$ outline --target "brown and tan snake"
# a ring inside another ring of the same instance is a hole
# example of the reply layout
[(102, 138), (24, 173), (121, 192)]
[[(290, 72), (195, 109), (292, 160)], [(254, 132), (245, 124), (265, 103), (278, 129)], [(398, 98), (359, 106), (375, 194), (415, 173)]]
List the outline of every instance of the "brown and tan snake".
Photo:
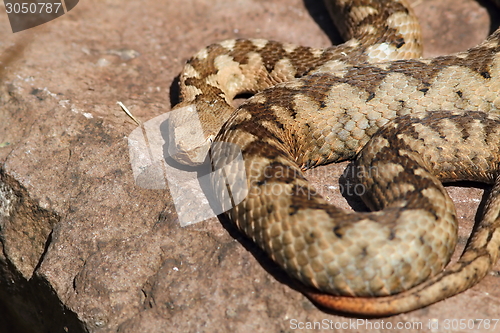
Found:
[[(382, 61), (420, 57), (420, 32), (413, 14), (404, 1), (328, 1), (329, 8), (347, 42), (343, 45), (322, 50), (262, 40), (230, 40), (208, 46), (189, 60), (181, 75), (182, 102), (174, 108), (178, 113), (171, 121), (170, 154), (181, 163), (196, 164), (203, 162), (212, 141), (211, 159), (214, 170), (227, 166), (241, 152), (243, 157), (246, 187), (238, 186), (242, 170), (226, 169), (223, 177), (213, 177), (214, 188), (222, 203), (243, 194), (245, 199), (226, 212), (231, 221), (291, 276), (307, 286), (306, 295), (319, 304), (338, 311), (364, 315), (390, 315), (420, 308), (468, 289), (484, 277), (498, 258), (500, 243), (500, 186), (498, 182), (500, 155), (500, 31), (496, 31), (482, 44), (465, 52), (429, 59)], [(363, 199), (374, 212), (366, 213), (347, 211), (328, 204), (307, 182), (302, 171), (323, 164), (354, 158), (366, 193)], [(446, 268), (457, 241), (457, 224), (454, 205), (440, 182), (470, 180), (494, 184), (484, 215), (460, 260)], [(258, 93), (235, 110), (231, 101), (237, 94)], [(203, 133), (190, 126), (199, 117)]]

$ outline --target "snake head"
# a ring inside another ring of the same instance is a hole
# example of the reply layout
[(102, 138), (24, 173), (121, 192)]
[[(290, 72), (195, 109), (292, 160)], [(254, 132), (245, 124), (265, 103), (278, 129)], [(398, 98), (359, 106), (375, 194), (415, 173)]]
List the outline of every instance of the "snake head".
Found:
[(205, 133), (202, 127), (195, 105), (190, 104), (185, 106), (180, 105), (170, 112), (169, 123), (169, 136), (168, 153), (174, 160), (184, 165), (195, 166), (203, 164), (206, 159), (210, 146), (216, 134), (211, 133)]

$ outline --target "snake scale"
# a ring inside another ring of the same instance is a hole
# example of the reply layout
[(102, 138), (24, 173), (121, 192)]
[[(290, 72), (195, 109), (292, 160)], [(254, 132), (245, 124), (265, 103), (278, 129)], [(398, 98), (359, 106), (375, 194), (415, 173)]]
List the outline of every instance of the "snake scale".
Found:
[[(420, 308), (466, 290), (482, 279), (498, 259), (500, 243), (500, 185), (498, 180), (500, 156), (500, 29), (476, 47), (461, 53), (429, 59), (417, 59), (421, 51), (419, 26), (409, 6), (402, 0), (340, 0), (325, 2), (347, 42), (324, 50), (263, 40), (230, 40), (212, 45), (200, 51), (187, 62), (180, 79), (182, 99), (171, 122), (169, 153), (182, 164), (202, 163), (212, 142), (216, 143), (209, 152), (214, 170), (229, 166), (239, 153), (243, 156), (246, 187), (236, 186), (242, 179), (238, 166), (227, 168), (223, 177), (214, 177), (213, 186), (221, 201), (243, 194), (244, 199), (226, 212), (230, 220), (291, 276), (306, 286), (306, 295), (320, 305), (338, 311), (362, 315), (391, 315)], [(328, 203), (314, 190), (303, 175), (304, 170), (320, 165), (355, 158), (360, 183), (366, 190), (363, 199), (372, 212), (355, 212), (343, 210)], [(494, 184), (483, 215), (459, 261), (447, 266), (457, 241), (457, 224), (454, 205), (440, 182), (470, 180)], [(231, 100), (240, 93), (257, 93), (235, 110)], [(191, 124), (200, 118), (203, 134), (199, 135)]]

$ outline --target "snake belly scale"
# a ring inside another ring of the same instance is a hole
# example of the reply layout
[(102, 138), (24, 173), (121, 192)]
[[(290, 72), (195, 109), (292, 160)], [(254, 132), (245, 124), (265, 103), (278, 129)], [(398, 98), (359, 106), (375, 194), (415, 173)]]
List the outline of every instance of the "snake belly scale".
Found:
[[(212, 45), (189, 60), (181, 76), (182, 101), (175, 109), (194, 109), (203, 126), (203, 140), (189, 140), (195, 136), (189, 127), (193, 114), (180, 113), (172, 121), (170, 153), (181, 163), (197, 164), (204, 160), (210, 142), (220, 143), (211, 148), (211, 161), (215, 170), (228, 166), (238, 153), (242, 153), (246, 175), (245, 199), (227, 211), (230, 220), (290, 275), (303, 283), (310, 298), (321, 305), (338, 311), (367, 315), (387, 315), (410, 311), (433, 303), (467, 289), (484, 277), (498, 258), (500, 243), (500, 206), (498, 178), (500, 157), (500, 95), (500, 31), (495, 32), (485, 42), (465, 52), (431, 59), (388, 60), (419, 57), (420, 35), (413, 14), (404, 1), (330, 1), (332, 16), (347, 16), (347, 24), (339, 28), (350, 41), (337, 49), (319, 50), (260, 40), (234, 40)], [(302, 170), (325, 164), (354, 158), (363, 175), (359, 181), (367, 190), (363, 200), (375, 211), (368, 213), (347, 211), (328, 204), (307, 182)], [(460, 260), (446, 268), (457, 241), (457, 224), (454, 206), (441, 181), (471, 180), (494, 184), (484, 215)], [(240, 171), (227, 169), (224, 177), (214, 177), (213, 186), (221, 201), (227, 201), (226, 195), (237, 196)], [(242, 92), (259, 92), (234, 111), (230, 100)]]

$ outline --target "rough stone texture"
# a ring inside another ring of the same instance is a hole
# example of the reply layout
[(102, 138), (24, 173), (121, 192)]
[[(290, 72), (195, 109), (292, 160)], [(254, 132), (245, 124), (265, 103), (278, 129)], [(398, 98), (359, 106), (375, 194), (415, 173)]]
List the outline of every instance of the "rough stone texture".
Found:
[[(176, 78), (185, 60), (203, 46), (222, 39), (240, 37), (260, 37), (314, 46), (326, 46), (338, 40), (320, 2), (311, 0), (246, 0), (230, 2), (219, 0), (122, 1), (114, 0), (86, 0), (62, 18), (28, 31), (12, 34), (5, 14), (0, 16), (0, 79), (0, 245), (0, 332), (293, 332), (292, 318), (300, 322), (330, 320), (334, 323), (352, 323), (353, 319), (322, 312), (289, 285), (289, 280), (236, 232), (215, 219), (180, 228), (168, 190), (144, 190), (135, 184), (128, 158), (127, 135), (137, 127), (114, 103), (121, 99), (141, 121), (145, 121), (166, 112), (177, 99)], [(414, 0), (413, 5), (422, 22), (427, 55), (432, 56), (465, 49), (483, 40), (497, 25), (485, 9), (472, 0)], [(384, 332), (383, 325), (394, 324), (393, 332), (428, 332), (427, 323), (444, 325), (446, 319), (464, 319), (476, 329), (480, 323), (467, 320), (497, 318), (500, 311), (500, 269), (498, 265), (479, 285), (460, 295), (420, 310), (386, 319), (371, 319), (356, 327), (346, 326), (338, 332)], [(481, 189), (449, 187), (457, 204), (461, 225), (461, 246), (465, 243), (482, 196)], [(319, 188), (334, 191), (326, 192), (331, 201), (347, 207), (356, 200), (346, 200), (337, 192), (344, 164), (325, 167), (309, 173)], [(394, 329), (398, 323), (422, 322), (424, 329)], [(453, 332), (493, 331), (487, 330), (458, 329)]]

